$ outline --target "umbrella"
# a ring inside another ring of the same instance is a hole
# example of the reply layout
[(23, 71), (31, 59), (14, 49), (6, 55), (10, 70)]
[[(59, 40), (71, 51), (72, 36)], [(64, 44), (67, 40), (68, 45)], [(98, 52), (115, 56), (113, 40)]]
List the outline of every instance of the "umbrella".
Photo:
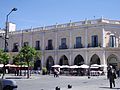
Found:
[(58, 65), (53, 65), (52, 67), (58, 68), (56, 67), (60, 68), (62, 66)]
[(96, 69), (100, 67), (102, 66), (97, 64), (96, 64), (92, 64), (90, 68)]
[(5, 67), (18, 67), (16, 65), (12, 64), (9, 64), (5, 65)]
[(94, 69), (98, 69), (100, 67), (94, 67), (92, 66), (89, 68)]
[(92, 64), (91, 67), (101, 67), (101, 65), (96, 64)]
[(80, 66), (78, 67), (80, 68), (89, 68), (89, 66), (84, 64)]
[(107, 67), (106, 63), (105, 65), (101, 64), (100, 67)]
[(0, 63), (0, 67), (3, 67), (5, 65), (1, 64)]
[(72, 65), (74, 66), (69, 66), (69, 68), (78, 68), (78, 66), (76, 65)]
[(63, 65), (59, 68), (68, 68), (71, 67), (67, 65)]

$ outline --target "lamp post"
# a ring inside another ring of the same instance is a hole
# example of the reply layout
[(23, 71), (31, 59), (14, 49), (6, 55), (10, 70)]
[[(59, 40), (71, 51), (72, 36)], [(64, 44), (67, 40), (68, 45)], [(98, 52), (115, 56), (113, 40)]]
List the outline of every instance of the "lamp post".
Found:
[(6, 17), (6, 21), (5, 34), (5, 38), (4, 36), (5, 40), (4, 52), (7, 52), (8, 50), (8, 44), (7, 39), (9, 38), (8, 35), (9, 30), (8, 27), (8, 18), (10, 14), (14, 11), (17, 11), (17, 8), (13, 8), (7, 15)]
[[(8, 41), (7, 43), (9, 29), (8, 28), (8, 18), (9, 16), (12, 12), (17, 10), (17, 8), (13, 8), (7, 15), (6, 17), (6, 21), (5, 34), (4, 38), (3, 38), (5, 41), (4, 46), (5, 44), (4, 48), (4, 52), (7, 52), (8, 50), (8, 46), (7, 48), (8, 44)], [(5, 72), (5, 61), (4, 64), (3, 69), (3, 73), (2, 80), (4, 78)]]

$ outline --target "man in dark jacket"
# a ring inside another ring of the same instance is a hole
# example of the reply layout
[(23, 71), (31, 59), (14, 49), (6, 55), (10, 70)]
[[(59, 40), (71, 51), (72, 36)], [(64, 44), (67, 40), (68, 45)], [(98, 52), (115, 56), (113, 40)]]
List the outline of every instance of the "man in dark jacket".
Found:
[(108, 70), (108, 77), (110, 84), (110, 88), (112, 88), (112, 84), (113, 84), (115, 88), (115, 83), (116, 75), (115, 71), (111, 66)]

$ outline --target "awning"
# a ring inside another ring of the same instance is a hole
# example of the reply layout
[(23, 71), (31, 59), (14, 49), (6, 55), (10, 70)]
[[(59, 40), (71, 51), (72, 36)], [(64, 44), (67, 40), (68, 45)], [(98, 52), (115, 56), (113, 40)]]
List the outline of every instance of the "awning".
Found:
[(17, 65), (12, 64), (9, 64), (5, 65), (5, 67), (17, 67)]
[(78, 67), (81, 68), (85, 68), (85, 69), (89, 68), (89, 66), (84, 64)]
[(3, 67), (5, 65), (1, 64), (0, 63), (0, 67)]
[(53, 65), (52, 67), (56, 68), (60, 68), (62, 66), (58, 65)]
[(68, 68), (71, 67), (67, 65), (63, 65), (59, 68)]
[(69, 66), (69, 68), (78, 68), (80, 66), (74, 65), (73, 66)]

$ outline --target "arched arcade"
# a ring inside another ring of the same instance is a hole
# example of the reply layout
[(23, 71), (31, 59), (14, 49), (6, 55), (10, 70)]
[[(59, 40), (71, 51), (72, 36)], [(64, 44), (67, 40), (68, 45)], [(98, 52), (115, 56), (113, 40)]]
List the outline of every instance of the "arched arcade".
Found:
[(84, 60), (82, 56), (81, 55), (77, 55), (74, 60), (74, 65), (78, 65), (79, 66), (83, 64), (84, 64)]

